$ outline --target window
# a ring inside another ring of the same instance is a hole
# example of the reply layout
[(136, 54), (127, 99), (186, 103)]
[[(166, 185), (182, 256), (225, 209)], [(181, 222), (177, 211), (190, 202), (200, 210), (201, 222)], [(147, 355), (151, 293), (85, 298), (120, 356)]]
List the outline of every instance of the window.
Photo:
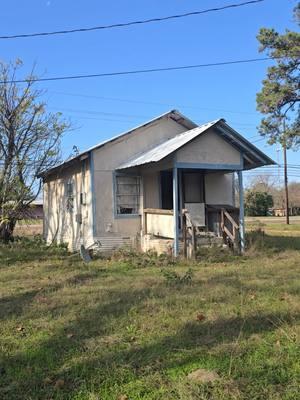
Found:
[(66, 203), (66, 207), (69, 212), (72, 212), (74, 207), (74, 185), (73, 181), (68, 181), (66, 184), (66, 199), (67, 199)]
[(116, 175), (115, 179), (116, 211), (116, 215), (134, 215), (139, 214), (140, 208), (140, 177), (127, 175)]

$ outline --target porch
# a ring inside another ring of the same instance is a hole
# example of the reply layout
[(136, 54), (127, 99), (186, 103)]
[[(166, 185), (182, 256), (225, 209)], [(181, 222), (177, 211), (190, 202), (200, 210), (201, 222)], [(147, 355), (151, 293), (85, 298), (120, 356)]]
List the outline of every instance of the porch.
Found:
[[(178, 212), (178, 220), (177, 255), (181, 255), (187, 258), (195, 258), (198, 247), (206, 246), (221, 246), (225, 245), (237, 252), (242, 251), (239, 221), (239, 209), (234, 207), (215, 205), (207, 205), (205, 208), (205, 219), (208, 224), (199, 226), (194, 218), (187, 209), (183, 209)], [(143, 251), (154, 250), (159, 254), (163, 253), (174, 254), (176, 228), (175, 219), (173, 210), (153, 209), (144, 209), (142, 221), (143, 230), (142, 231), (141, 246)]]
[[(217, 241), (230, 246), (242, 253), (245, 249), (244, 206), (243, 171), (269, 164), (274, 163), (250, 143), (226, 124), (224, 120), (218, 120), (175, 136), (120, 166), (118, 170), (122, 173), (139, 176), (142, 184), (140, 206), (137, 205), (137, 197), (135, 197), (135, 205), (129, 208), (135, 212), (139, 209), (142, 216), (141, 226), (142, 238), (142, 250), (148, 249), (157, 242), (158, 248), (164, 243), (163, 247), (176, 257), (181, 253), (186, 256), (193, 256), (201, 243)], [(237, 208), (235, 196), (239, 199)], [(234, 195), (237, 188), (238, 196)]]
[[(142, 171), (142, 176), (144, 189), (143, 194), (142, 233), (141, 244), (142, 250), (146, 251), (152, 249), (159, 253), (164, 252), (171, 253), (175, 256), (182, 255), (188, 258), (194, 257), (199, 246), (226, 245), (238, 252), (244, 252), (244, 222), (242, 170), (233, 171), (229, 166), (224, 169), (217, 165), (208, 166), (204, 169), (202, 165), (185, 166), (180, 168), (175, 165), (172, 169), (161, 169), (156, 172), (153, 165)], [(235, 173), (237, 173), (239, 185), (239, 207), (235, 207)], [(158, 203), (153, 200), (156, 196), (160, 197)]]

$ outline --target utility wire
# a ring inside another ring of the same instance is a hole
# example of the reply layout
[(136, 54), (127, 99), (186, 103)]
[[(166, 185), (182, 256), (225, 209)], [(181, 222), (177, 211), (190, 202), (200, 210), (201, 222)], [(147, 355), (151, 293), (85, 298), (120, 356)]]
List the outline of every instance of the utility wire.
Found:
[[(131, 120), (140, 119), (148, 119), (152, 118), (151, 116), (147, 115), (148, 116), (142, 115), (133, 114), (115, 113), (101, 111), (81, 109), (73, 109), (61, 107), (49, 107), (50, 110), (59, 111), (57, 112), (62, 111), (77, 115), (80, 114), (96, 115), (114, 117), (120, 117), (128, 119), (129, 117)], [(239, 125), (243, 127), (254, 127), (257, 125), (252, 123), (247, 123), (235, 121), (231, 121), (231, 123), (235, 125)], [(197, 120), (201, 123), (205, 123), (208, 121), (206, 120)], [(256, 135), (248, 139), (258, 138), (261, 136), (257, 135)]]
[(18, 79), (14, 80), (0, 81), (0, 84), (22, 83), (35, 82), (57, 81), (64, 80), (83, 79), (90, 78), (105, 77), (114, 76), (133, 75), (145, 73), (150, 73), (167, 71), (182, 70), (202, 68), (221, 66), (228, 65), (242, 64), (258, 62), (272, 60), (272, 57), (265, 57), (263, 58), (258, 58), (237, 60), (218, 62), (214, 63), (200, 64), (189, 65), (179, 66), (174, 66), (158, 68), (154, 68), (137, 70), (125, 71), (113, 72), (90, 74), (74, 75), (53, 77), (45, 78), (38, 78), (30, 77), (27, 79)]
[(202, 10), (184, 13), (183, 14), (171, 15), (164, 17), (159, 17), (141, 20), (113, 24), (82, 28), (46, 32), (42, 32), (23, 34), (6, 35), (0, 36), (0, 39), (4, 40), (9, 39), (25, 38), (56, 35), (69, 34), (81, 32), (87, 32), (99, 30), (104, 30), (116, 28), (120, 28), (151, 23), (163, 22), (164, 21), (200, 15), (208, 13), (221, 11), (234, 8), (251, 5), (263, 2), (264, 0), (252, 0), (246, 2), (231, 4), (221, 7)]
[[(137, 104), (144, 104), (151, 105), (166, 106), (172, 108), (176, 108), (173, 103), (168, 103), (153, 101), (149, 101), (133, 99), (129, 99), (114, 97), (107, 97), (103, 96), (93, 95), (78, 93), (74, 93), (58, 91), (52, 91), (51, 89), (50, 93), (61, 95), (75, 97), (89, 98), (94, 99), (114, 101), (121, 102)], [(209, 111), (216, 111), (237, 114), (256, 115), (258, 114), (253, 112), (239, 111), (222, 109), (210, 108), (194, 106), (190, 105), (178, 104), (177, 107), (184, 108)]]

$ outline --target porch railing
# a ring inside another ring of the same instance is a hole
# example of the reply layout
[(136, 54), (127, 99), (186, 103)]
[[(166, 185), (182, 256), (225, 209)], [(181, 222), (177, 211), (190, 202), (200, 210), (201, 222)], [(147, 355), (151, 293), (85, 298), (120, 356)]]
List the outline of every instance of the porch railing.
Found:
[(235, 250), (239, 250), (240, 246), (239, 224), (237, 222), (234, 218), (226, 209), (222, 208), (221, 211), (221, 222), (220, 226), (223, 236), (225, 242), (232, 246)]
[(168, 238), (174, 238), (174, 229), (173, 210), (165, 210), (161, 209), (145, 208), (143, 216), (143, 234), (151, 234), (157, 236)]
[[(148, 234), (163, 238), (174, 239), (174, 223), (173, 210), (169, 210), (146, 208), (143, 214), (143, 233), (144, 235)], [(239, 224), (237, 220), (236, 209), (232, 209), (218, 208), (219, 220), (219, 225), (220, 233), (223, 237), (225, 243), (238, 252), (240, 249), (240, 243)], [(195, 255), (197, 248), (197, 238), (200, 233), (199, 229), (193, 222), (188, 210), (182, 209), (182, 215), (181, 236), (183, 244), (183, 252), (185, 257), (192, 257)]]

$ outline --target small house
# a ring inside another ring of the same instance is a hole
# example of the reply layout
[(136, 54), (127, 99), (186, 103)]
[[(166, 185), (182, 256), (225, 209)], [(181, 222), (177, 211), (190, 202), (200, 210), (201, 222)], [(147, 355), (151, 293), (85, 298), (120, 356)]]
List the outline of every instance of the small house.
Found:
[[(96, 243), (103, 252), (111, 251), (123, 246), (132, 246), (144, 251), (153, 249), (160, 253), (166, 251), (174, 254), (194, 252), (198, 245), (217, 242), (238, 246), (243, 250), (244, 240), (243, 171), (275, 163), (271, 159), (227, 124), (223, 118), (199, 126), (176, 110), (172, 110), (118, 136), (98, 144), (42, 174), (44, 193), (44, 236), (47, 242), (66, 242), (71, 250), (79, 249), (82, 244), (87, 247)], [(235, 176), (238, 180), (239, 194), (239, 204), (236, 208), (235, 195)]]

